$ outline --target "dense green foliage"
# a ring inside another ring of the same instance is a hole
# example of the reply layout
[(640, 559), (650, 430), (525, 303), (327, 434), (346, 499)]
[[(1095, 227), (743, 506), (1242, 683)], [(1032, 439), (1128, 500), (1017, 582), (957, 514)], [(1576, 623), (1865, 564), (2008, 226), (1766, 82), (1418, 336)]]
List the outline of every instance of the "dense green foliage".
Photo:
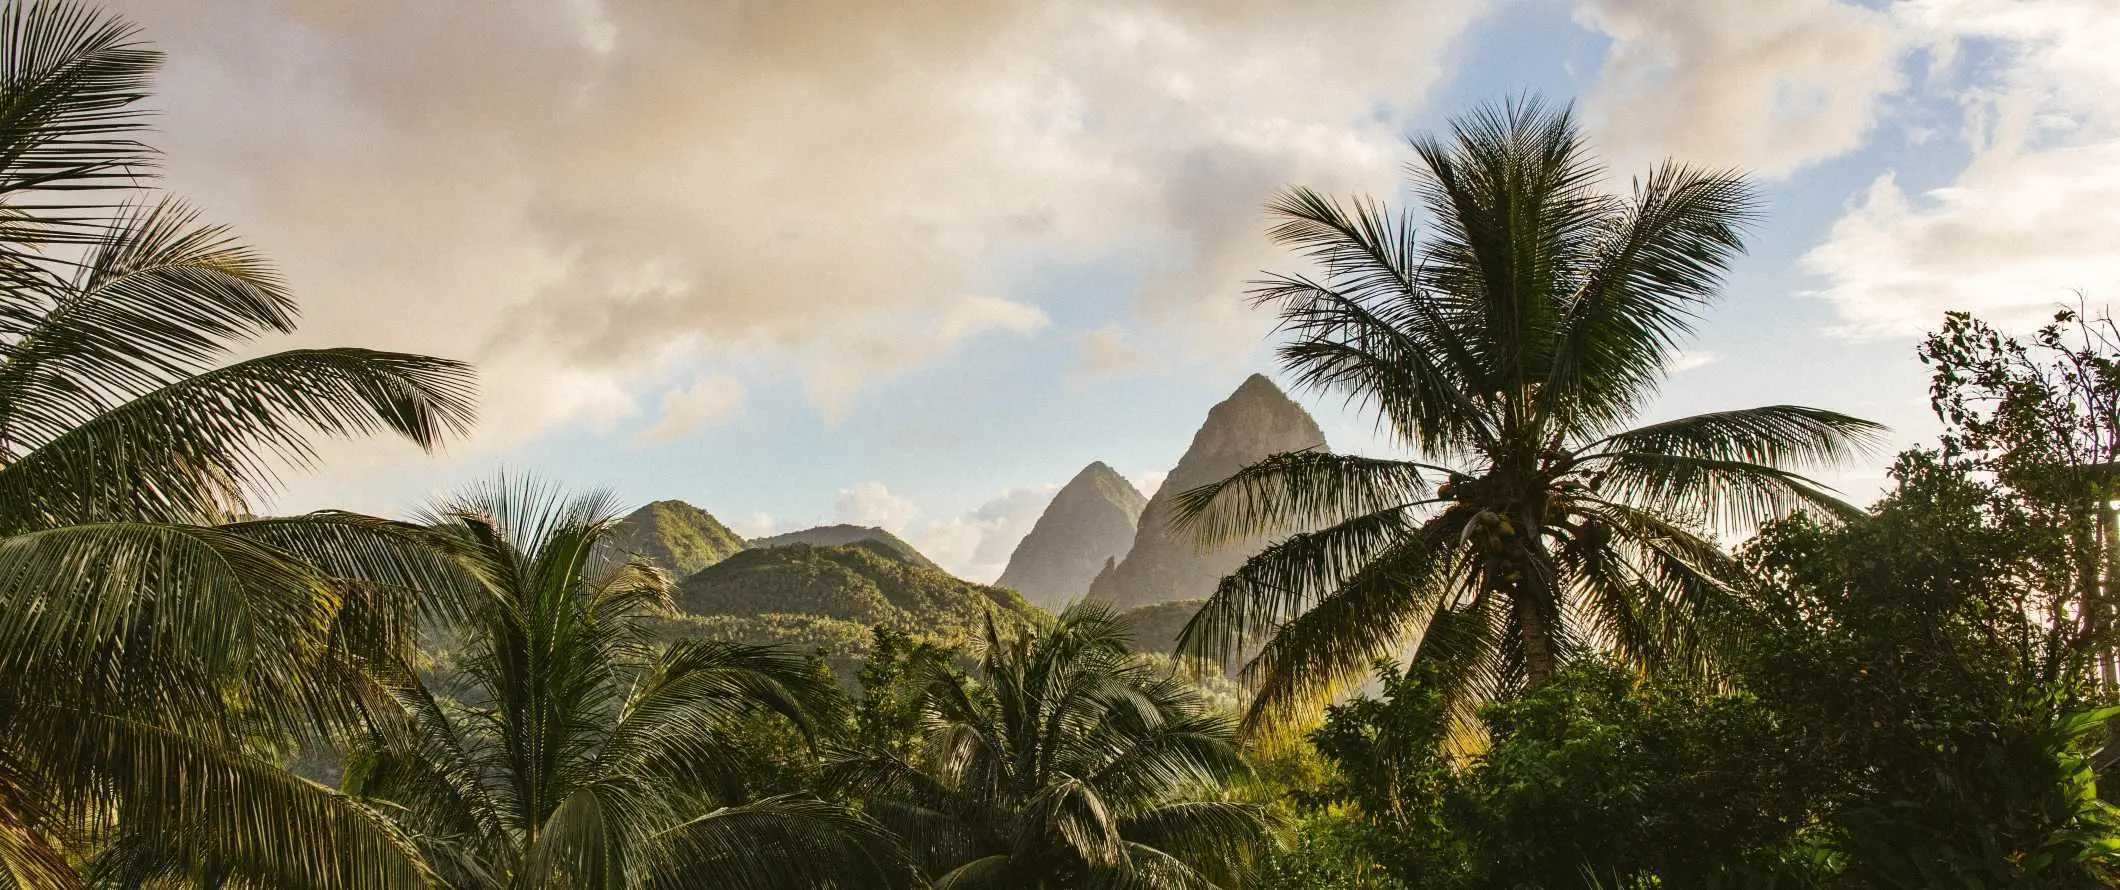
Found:
[(701, 616), (680, 613), (662, 617), (656, 624), (658, 636), (666, 642), (689, 639), (784, 647), (799, 652), (820, 654), (836, 675), (844, 679), (854, 678), (872, 651), (873, 626), (843, 619), (814, 615), (775, 613), (746, 617), (719, 615)]
[(895, 873), (880, 835), (853, 815), (816, 799), (789, 795), (746, 800), (759, 759), (738, 744), (766, 713), (807, 729), (838, 706), (832, 679), (786, 651), (700, 641), (654, 645), (645, 618), (670, 609), (668, 577), (643, 561), (612, 565), (597, 555), (615, 523), (607, 502), (501, 480), (442, 506), (434, 523), (450, 533), (481, 594), (471, 605), (459, 668), (471, 681), (464, 701), (440, 699), (415, 672), (402, 672), (387, 686), (394, 707), (377, 712), (349, 764), (345, 789), (401, 825), (443, 882), (459, 887), (557, 886), (575, 888), (885, 886)]
[(882, 626), (945, 642), (973, 640), (989, 614), (1012, 627), (1044, 615), (1013, 591), (971, 583), (905, 558), (885, 544), (864, 540), (841, 546), (788, 545), (748, 549), (682, 580), (675, 598), (686, 616), (664, 626), (670, 637), (697, 633), (701, 638), (795, 646), (804, 651), (823, 651), (843, 677), (851, 678), (867, 649), (871, 627)]
[(1208, 709), (1190, 686), (1131, 654), (1126, 624), (1101, 605), (1077, 605), (1043, 628), (1008, 634), (988, 623), (976, 678), (965, 676), (929, 659), (920, 745), (912, 752), (878, 747), (848, 752), (834, 762), (831, 773), (902, 839), (916, 860), (942, 887), (1057, 890), (1076, 887), (1237, 888), (1267, 836), (1258, 807), (1226, 797), (1225, 784), (1244, 771), (1231, 716)]
[(1631, 196), (1610, 195), (1570, 112), (1526, 99), (1457, 119), (1449, 138), (1417, 137), (1412, 189), (1429, 218), (1418, 238), (1413, 217), (1364, 200), (1351, 207), (1308, 190), (1291, 190), (1272, 206), (1275, 239), (1304, 253), (1319, 274), (1276, 276), (1253, 293), (1280, 314), (1282, 364), (1299, 384), (1374, 411), (1378, 427), (1421, 458), (1411, 461), (1304, 452), (1277, 455), (1179, 497), (1177, 515), (1207, 542), (1285, 534), (1223, 581), (1186, 633), (1189, 648), (1224, 658), (1263, 638), (1267, 642), (1246, 670), (1260, 684), (1251, 719), (1287, 718), (1367, 676), (1372, 662), (1414, 642), (1417, 659), (1445, 662), (1454, 715), (1469, 721), (1474, 703), (1539, 687), (1573, 660), (1607, 653), (1655, 673), (1698, 674), (1712, 652), (1701, 624), (1721, 596), (1728, 559), (1700, 525), (1746, 526), (1794, 506), (1837, 503), (1797, 471), (1839, 463), (1878, 435), (1878, 426), (1827, 411), (1784, 405), (1710, 413), (1628, 428), (1650, 401), (1697, 314), (1715, 295), (1756, 209), (1751, 190), (1740, 176), (1666, 163), (1637, 181)]
[(1339, 768), (1335, 797), (1357, 804), (1376, 828), (1368, 853), (1411, 887), (1581, 887), (1586, 874), (1628, 880), (1654, 875), (1670, 886), (1701, 886), (1708, 881), (1777, 870), (1798, 850), (1798, 834), (1810, 824), (1809, 763), (1788, 750), (1778, 718), (1750, 696), (1713, 694), (1647, 683), (1619, 664), (1586, 660), (1564, 670), (1551, 684), (1481, 710), (1491, 740), (1481, 754), (1461, 764), (1443, 752), (1451, 721), (1435, 668), (1409, 677), (1387, 672), (1382, 697), (1337, 705), (1315, 737), (1315, 745)]
[(1173, 601), (1134, 608), (1126, 611), (1124, 617), (1133, 629), (1138, 648), (1144, 652), (1177, 654), (1184, 629), (1205, 604), (1203, 599)]
[(1489, 743), (1471, 761), (1454, 761), (1440, 745), (1449, 721), (1432, 673), (1415, 681), (1388, 671), (1384, 697), (1337, 706), (1314, 739), (1341, 776), (1329, 799), (1357, 804), (1371, 830), (1366, 851), (1411, 885), (1429, 887), (1584, 886), (1590, 875), (1610, 887), (1660, 880), (1663, 886), (1811, 886), (1873, 888), (2109, 886), (2120, 866), (2120, 814), (2098, 798), (2091, 756), (2103, 742), (2105, 717), (2084, 694), (2084, 670), (2067, 627), (2050, 623), (2055, 595), (2042, 582), (2073, 590), (2065, 528), (2028, 521), (2019, 494), (1928, 452), (1902, 456), (1895, 490), (1865, 516), (1829, 521), (1802, 515), (1771, 524), (1744, 549), (1739, 611), (1719, 617), (1735, 694), (1648, 683), (1616, 665), (1588, 664), (1563, 672), (1554, 684), (1482, 710)]
[(678, 578), (682, 578), (720, 561), (744, 548), (745, 542), (709, 513), (683, 501), (666, 500), (649, 503), (624, 517), (610, 535), (608, 547), (620, 559), (638, 557)]
[[(2092, 851), (2081, 844), (2112, 844), (2119, 823), (2095, 800), (2083, 755), (2096, 740), (2076, 716), (2085, 710), (2083, 660), (2067, 642), (2068, 628), (2046, 621), (2072, 588), (2071, 559), (2053, 565), (2068, 530), (2028, 520), (2016, 495), (1925, 452), (1903, 456), (1895, 472), (1900, 485), (1864, 522), (1832, 527), (1801, 517), (1772, 526), (1747, 548), (1757, 606), (1739, 642), (1745, 682), (1786, 718), (1792, 739), (1836, 779), (1823, 789), (1838, 826), (1848, 836), (1851, 871), (1901, 873), (1917, 864), (1935, 872), (1899, 886), (2100, 886), (2097, 880), (2056, 874)], [(2099, 872), (2120, 861), (2080, 865)]]
[(750, 547), (768, 549), (799, 545), (815, 547), (833, 547), (853, 545), (864, 545), (879, 548), (891, 556), (919, 567), (942, 572), (941, 567), (896, 535), (882, 528), (841, 524), (806, 529), (757, 539), (749, 542)]

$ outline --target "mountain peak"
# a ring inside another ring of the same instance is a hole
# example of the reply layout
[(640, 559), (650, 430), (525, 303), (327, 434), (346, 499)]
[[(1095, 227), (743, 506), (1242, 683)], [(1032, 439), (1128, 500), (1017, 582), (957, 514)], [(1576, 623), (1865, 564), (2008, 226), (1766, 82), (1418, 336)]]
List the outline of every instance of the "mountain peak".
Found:
[(1286, 393), (1268, 377), (1262, 373), (1255, 372), (1247, 377), (1232, 394), (1232, 397), (1245, 394), (1262, 395), (1268, 394), (1287, 399)]
[(1200, 553), (1192, 536), (1171, 528), (1171, 501), (1178, 493), (1226, 479), (1238, 470), (1274, 454), (1327, 448), (1323, 433), (1309, 414), (1263, 374), (1253, 374), (1209, 411), (1190, 446), (1141, 513), (1134, 542), (1114, 568), (1094, 580), (1089, 597), (1128, 607), (1209, 596), (1220, 579), (1266, 545), (1264, 538), (1233, 544), (1209, 553)]
[(1053, 610), (1086, 594), (1100, 566), (1125, 553), (1135, 536), (1137, 520), (1147, 501), (1126, 479), (1100, 460), (1089, 464), (1056, 494), (1030, 531), (1017, 546), (996, 585), (1015, 589), (1034, 603)]
[(715, 563), (742, 549), (744, 541), (708, 512), (682, 500), (659, 500), (641, 507), (617, 522), (605, 541), (613, 553), (642, 558), (680, 578)]

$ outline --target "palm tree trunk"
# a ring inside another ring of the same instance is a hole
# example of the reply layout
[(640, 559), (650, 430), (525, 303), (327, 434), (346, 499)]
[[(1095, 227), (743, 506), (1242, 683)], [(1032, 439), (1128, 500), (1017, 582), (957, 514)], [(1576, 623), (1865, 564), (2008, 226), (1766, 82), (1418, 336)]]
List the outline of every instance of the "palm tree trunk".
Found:
[(1528, 578), (1519, 584), (1515, 603), (1524, 640), (1526, 677), (1529, 688), (1537, 689), (1551, 681), (1557, 670), (1551, 630), (1540, 599), (1539, 583)]
[(1558, 607), (1557, 578), (1549, 557), (1545, 552), (1537, 528), (1527, 523), (1523, 555), (1524, 569), (1515, 586), (1514, 604), (1524, 640), (1526, 680), (1529, 688), (1536, 689), (1550, 682), (1558, 671), (1555, 635), (1558, 608), (1550, 612), (1548, 606)]

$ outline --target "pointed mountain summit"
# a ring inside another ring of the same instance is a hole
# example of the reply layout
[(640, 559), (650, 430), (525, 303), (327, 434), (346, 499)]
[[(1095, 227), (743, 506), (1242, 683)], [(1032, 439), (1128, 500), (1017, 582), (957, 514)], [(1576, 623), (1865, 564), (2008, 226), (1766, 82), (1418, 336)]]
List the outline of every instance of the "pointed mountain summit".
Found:
[(709, 513), (684, 501), (666, 500), (651, 503), (622, 518), (607, 541), (612, 552), (640, 557), (680, 578), (720, 561), (744, 548), (745, 542)]
[(1137, 523), (1147, 501), (1124, 477), (1102, 462), (1092, 462), (1056, 493), (1029, 533), (1018, 544), (996, 585), (1016, 590), (1034, 604), (1054, 611), (1087, 593), (1094, 578), (1109, 561), (1125, 554), (1136, 536)]
[(898, 536), (883, 528), (841, 524), (811, 528), (753, 540), (748, 543), (751, 548), (773, 548), (801, 544), (817, 547), (835, 547), (867, 542), (873, 549), (923, 569), (942, 571), (941, 567)]
[(1273, 454), (1327, 447), (1321, 430), (1307, 412), (1263, 375), (1253, 374), (1226, 399), (1212, 408), (1189, 448), (1142, 511), (1133, 544), (1122, 559), (1095, 578), (1088, 597), (1128, 608), (1210, 596), (1220, 579), (1269, 543), (1266, 537), (1237, 543), (1201, 554), (1191, 534), (1171, 529), (1171, 502), (1180, 492), (1227, 478), (1241, 468)]

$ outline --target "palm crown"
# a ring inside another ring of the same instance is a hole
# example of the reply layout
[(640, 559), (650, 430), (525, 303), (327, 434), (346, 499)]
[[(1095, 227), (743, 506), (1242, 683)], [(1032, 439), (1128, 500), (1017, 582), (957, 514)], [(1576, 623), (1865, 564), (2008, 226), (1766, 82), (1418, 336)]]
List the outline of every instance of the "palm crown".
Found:
[(927, 692), (923, 751), (915, 760), (879, 750), (839, 758), (833, 771), (885, 825), (897, 831), (940, 888), (1142, 887), (1147, 888), (1233, 888), (1266, 834), (1257, 809), (1225, 798), (1219, 789), (1244, 770), (1234, 743), (1234, 720), (1207, 707), (1192, 686), (1130, 653), (1128, 627), (1104, 606), (1085, 604), (1070, 608), (1049, 628), (1005, 637), (988, 622), (979, 681), (940, 671)]
[(779, 713), (806, 730), (837, 701), (834, 683), (801, 657), (770, 649), (694, 640), (654, 646), (647, 621), (669, 610), (670, 579), (643, 561), (613, 561), (607, 544), (617, 516), (602, 496), (568, 498), (539, 485), (501, 480), (445, 504), (433, 522), (458, 541), (455, 550), (479, 583), (455, 665), (469, 691), (460, 702), (440, 697), (418, 674), (401, 673), (391, 685), (396, 711), (375, 723), (349, 768), (348, 791), (398, 822), (449, 886), (463, 888), (565, 887), (583, 890), (650, 887), (802, 888), (884, 886), (897, 874), (875, 831), (844, 811), (809, 798), (729, 799), (743, 786), (740, 723), (755, 713)]
[(304, 349), (230, 361), (247, 340), (295, 328), (294, 301), (262, 258), (178, 202), (145, 190), (152, 164), (138, 108), (158, 59), (125, 24), (66, 2), (10, 2), (0, 9), (0, 877), (38, 888), (81, 885), (70, 865), (95, 851), (94, 869), (128, 881), (170, 872), (301, 886), (414, 886), (426, 876), (404, 839), (342, 796), (283, 772), (259, 743), (313, 738), (355, 724), (363, 666), (404, 646), (419, 591), (445, 591), (452, 577), (409, 526), (340, 513), (254, 521), (249, 498), (280, 469), (307, 464), (315, 436), (395, 432), (426, 448), (469, 426), (473, 413), (470, 369), (458, 361), (357, 349)]
[(1254, 297), (1277, 310), (1286, 339), (1278, 353), (1299, 386), (1344, 396), (1421, 457), (1404, 461), (1310, 452), (1277, 455), (1179, 497), (1177, 516), (1209, 542), (1269, 531), (1286, 535), (1224, 580), (1184, 633), (1190, 650), (1221, 658), (1264, 636), (1265, 647), (1245, 668), (1260, 688), (1249, 718), (1280, 716), (1366, 675), (1374, 661), (1416, 644), (1415, 658), (1444, 660), (1460, 705), (1547, 680), (1575, 654), (1603, 649), (1649, 669), (1700, 668), (1707, 655), (1698, 621), (1719, 595), (1724, 555), (1702, 530), (1750, 523), (1799, 504), (1839, 507), (1828, 492), (1799, 473), (1844, 459), (1876, 439), (1881, 427), (1832, 412), (1786, 405), (1720, 412), (1627, 428), (1652, 395), (1699, 311), (1715, 294), (1756, 205), (1742, 177), (1666, 163), (1636, 183), (1631, 197), (1607, 195), (1570, 112), (1525, 99), (1456, 120), (1449, 139), (1416, 138), (1413, 187), (1432, 229), (1416, 239), (1412, 215), (1295, 190), (1273, 203), (1274, 238), (1303, 252), (1320, 274), (1280, 276), (1259, 284)]

